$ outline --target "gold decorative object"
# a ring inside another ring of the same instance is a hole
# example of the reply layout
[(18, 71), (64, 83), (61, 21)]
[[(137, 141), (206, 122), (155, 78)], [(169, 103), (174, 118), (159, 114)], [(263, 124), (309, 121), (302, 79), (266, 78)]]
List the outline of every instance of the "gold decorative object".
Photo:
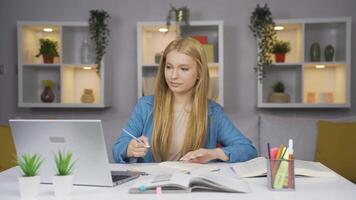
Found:
[(286, 103), (290, 102), (290, 98), (289, 94), (286, 93), (274, 92), (273, 93), (272, 92), (268, 98), (268, 102), (275, 103)]
[(95, 100), (93, 93), (93, 90), (91, 89), (84, 89), (84, 92), (81, 97), (81, 102), (84, 103), (93, 103)]

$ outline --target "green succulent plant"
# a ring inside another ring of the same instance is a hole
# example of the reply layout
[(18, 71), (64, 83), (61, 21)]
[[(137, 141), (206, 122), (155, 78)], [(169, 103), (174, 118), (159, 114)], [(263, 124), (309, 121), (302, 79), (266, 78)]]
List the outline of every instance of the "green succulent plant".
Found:
[(274, 44), (272, 49), (272, 53), (276, 54), (277, 53), (288, 53), (291, 49), (290, 43), (288, 41), (276, 40)]
[(70, 175), (72, 172), (74, 168), (74, 165), (76, 161), (72, 161), (73, 152), (67, 152), (59, 150), (58, 151), (56, 155), (55, 153), (55, 157), (54, 157), (58, 176), (63, 176)]
[(285, 88), (284, 84), (280, 81), (276, 82), (273, 86), (274, 87), (272, 87), (274, 92), (283, 93), (284, 93), (285, 89)]
[(58, 42), (50, 39), (45, 38), (41, 38), (40, 41), (40, 46), (39, 53), (35, 56), (38, 57), (42, 55), (50, 55), (55, 57), (59, 56), (58, 51)]
[(43, 159), (37, 154), (30, 154), (24, 153), (17, 159), (17, 163), (21, 170), (24, 177), (28, 177), (35, 176), (37, 175), (40, 167), (43, 162)]
[(41, 82), (44, 87), (47, 87), (54, 88), (55, 84), (55, 82), (51, 80), (42, 80)]

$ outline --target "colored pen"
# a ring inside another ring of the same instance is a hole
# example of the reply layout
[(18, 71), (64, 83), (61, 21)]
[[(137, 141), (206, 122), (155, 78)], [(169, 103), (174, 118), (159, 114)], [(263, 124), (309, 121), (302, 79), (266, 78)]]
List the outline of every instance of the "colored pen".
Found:
[(288, 176), (288, 188), (292, 188), (296, 187), (294, 185), (294, 172), (291, 170), (293, 170), (292, 163), (294, 166), (294, 157), (293, 140), (291, 139), (289, 139), (289, 143), (288, 147), (289, 151), (288, 154), (289, 152), (289, 159)]
[(122, 128), (123, 131), (130, 136), (139, 143), (142, 144), (144, 144), (146, 148), (149, 148), (150, 146), (145, 144), (144, 142), (136, 137), (126, 130), (127, 129)]
[(270, 145), (271, 144), (267, 143), (268, 157), (268, 159), (271, 159), (271, 154)]

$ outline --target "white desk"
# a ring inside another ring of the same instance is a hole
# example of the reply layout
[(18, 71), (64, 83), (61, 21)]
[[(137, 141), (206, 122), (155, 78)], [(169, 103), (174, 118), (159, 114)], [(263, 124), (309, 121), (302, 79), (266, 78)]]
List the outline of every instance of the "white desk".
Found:
[[(282, 200), (299, 199), (310, 199), (314, 200), (323, 199), (338, 199), (345, 200), (349, 199), (356, 200), (356, 185), (341, 177), (331, 178), (318, 178), (296, 177), (296, 191), (271, 191), (266, 188), (266, 177), (259, 178), (250, 178), (246, 179), (251, 189), (251, 193), (241, 194), (243, 193), (225, 193), (203, 192), (168, 194), (163, 194), (160, 198), (154, 194), (128, 194), (128, 189), (135, 181), (139, 181), (139, 179), (111, 188), (99, 187), (94, 187), (74, 186), (73, 191), (70, 197), (71, 200), (124, 200), (128, 199), (132, 200), (139, 199), (150, 200), (148, 199), (187, 200), (191, 199), (218, 200), (242, 200), (247, 199), (251, 200), (256, 199), (264, 199), (269, 200), (278, 199)], [(19, 173), (17, 168), (13, 168), (0, 173), (0, 200), (11, 200), (20, 199), (18, 185), (17, 177)], [(42, 200), (55, 199), (52, 185), (48, 184), (41, 184), (38, 200)], [(113, 164), (112, 169), (129, 169), (134, 165), (127, 165)], [(227, 170), (228, 164), (220, 165), (223, 170)]]

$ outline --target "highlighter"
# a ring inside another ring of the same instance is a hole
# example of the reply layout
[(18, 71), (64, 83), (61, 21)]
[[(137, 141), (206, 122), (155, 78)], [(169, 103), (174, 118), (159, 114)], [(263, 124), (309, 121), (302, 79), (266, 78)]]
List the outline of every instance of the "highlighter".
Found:
[(291, 138), (289, 141), (290, 152), (289, 153), (289, 159), (290, 163), (289, 161), (288, 176), (288, 188), (294, 188), (294, 172), (291, 171), (294, 169), (291, 164), (295, 162), (291, 160), (294, 160), (294, 156), (293, 141)]
[(289, 146), (288, 148), (284, 154), (280, 161), (281, 162), (280, 164), (273, 183), (273, 188), (278, 189), (282, 189), (286, 178), (288, 174), (288, 166), (289, 150)]

